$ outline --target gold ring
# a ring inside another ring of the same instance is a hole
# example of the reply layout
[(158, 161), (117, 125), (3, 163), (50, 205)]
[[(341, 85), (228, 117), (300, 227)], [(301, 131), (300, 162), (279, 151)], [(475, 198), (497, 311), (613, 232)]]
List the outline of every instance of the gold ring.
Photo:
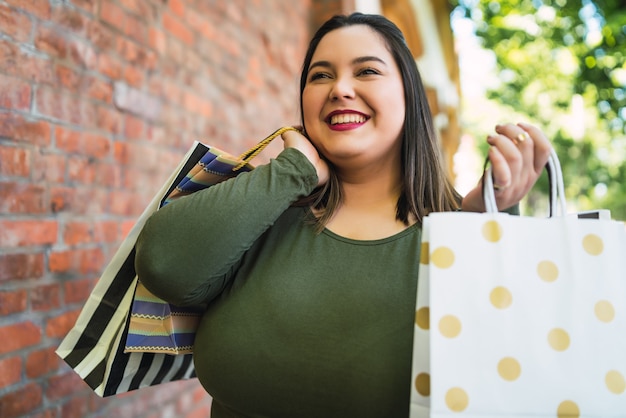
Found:
[(519, 143), (521, 143), (525, 141), (528, 137), (528, 133), (524, 132), (523, 132), (519, 134), (518, 134), (516, 138)]
[(494, 190), (497, 191), (503, 190), (507, 188), (507, 186), (500, 186), (494, 183), (493, 186)]

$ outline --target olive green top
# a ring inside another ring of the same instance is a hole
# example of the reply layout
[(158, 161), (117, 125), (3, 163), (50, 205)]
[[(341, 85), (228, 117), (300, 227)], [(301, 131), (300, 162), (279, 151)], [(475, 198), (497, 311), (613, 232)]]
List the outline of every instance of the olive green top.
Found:
[(314, 168), (298, 150), (287, 149), (268, 164), (168, 205), (150, 218), (137, 242), (136, 266), (139, 277), (153, 293), (175, 304), (210, 303), (196, 335), (194, 359), (199, 380), (213, 398), (212, 418), (241, 417), (387, 418), (408, 416), (414, 319), (421, 230), (417, 225), (386, 239), (361, 241), (343, 238), (327, 230), (317, 234), (311, 224), (309, 209), (291, 206), (295, 201), (311, 192), (318, 181)]

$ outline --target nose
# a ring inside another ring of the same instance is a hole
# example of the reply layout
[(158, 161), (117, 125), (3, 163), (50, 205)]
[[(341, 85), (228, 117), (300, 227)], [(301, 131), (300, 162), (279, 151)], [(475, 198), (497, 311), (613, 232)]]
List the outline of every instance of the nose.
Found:
[(340, 99), (349, 99), (354, 98), (355, 94), (354, 86), (352, 82), (351, 77), (345, 76), (341, 77), (337, 77), (332, 85), (329, 95), (329, 99), (332, 101), (336, 101)]

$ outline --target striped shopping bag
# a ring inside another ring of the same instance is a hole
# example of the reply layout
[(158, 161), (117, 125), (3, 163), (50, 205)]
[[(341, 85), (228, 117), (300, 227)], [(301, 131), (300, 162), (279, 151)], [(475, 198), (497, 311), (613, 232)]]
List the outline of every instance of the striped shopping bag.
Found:
[[(174, 200), (253, 169), (250, 161), (268, 145), (270, 141), (284, 132), (296, 128), (286, 127), (278, 130), (238, 157), (234, 157), (214, 147), (195, 142), (141, 215), (102, 274), (82, 310), (75, 324), (55, 352), (100, 396), (105, 397), (163, 383), (196, 377), (191, 355), (195, 330), (195, 322), (202, 312), (196, 307), (190, 309), (171, 306), (148, 292), (140, 283), (134, 268), (135, 244), (138, 236), (150, 215), (164, 205)], [(161, 315), (141, 314), (142, 304), (151, 303), (161, 309)], [(185, 316), (185, 325), (171, 326), (172, 310), (178, 316)], [(162, 313), (169, 311), (170, 315)], [(147, 317), (149, 325), (145, 323)]]

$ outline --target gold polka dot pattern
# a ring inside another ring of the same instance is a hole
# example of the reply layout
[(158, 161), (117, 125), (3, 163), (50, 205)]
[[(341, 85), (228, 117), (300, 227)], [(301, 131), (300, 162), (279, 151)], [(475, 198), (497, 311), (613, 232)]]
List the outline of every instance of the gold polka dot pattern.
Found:
[(450, 267), (454, 262), (455, 257), (453, 251), (449, 248), (445, 247), (441, 247), (434, 250), (430, 256), (431, 263), (435, 266), (441, 269), (445, 269)]
[(449, 409), (454, 412), (461, 412), (465, 410), (468, 406), (469, 402), (469, 398), (467, 393), (463, 389), (458, 387), (454, 387), (447, 391), (445, 398), (445, 402)]
[(612, 303), (607, 300), (601, 300), (596, 303), (594, 308), (594, 312), (597, 318), (601, 321), (606, 323), (610, 323), (614, 319), (615, 315), (615, 310)]
[(416, 376), (415, 382), (415, 387), (418, 393), (423, 396), (426, 397), (430, 396), (430, 375), (427, 373), (421, 373)]
[(424, 330), (428, 330), (430, 327), (430, 317), (429, 308), (427, 307), (421, 307), (416, 311), (416, 315), (415, 322), (418, 327)]
[(490, 294), (490, 299), (491, 303), (495, 308), (500, 309), (505, 309), (509, 307), (512, 303), (512, 297), (511, 293), (507, 288), (502, 286), (499, 286), (494, 288)]
[(610, 392), (617, 394), (622, 394), (626, 389), (626, 382), (623, 375), (619, 371), (611, 370), (606, 374), (605, 381), (606, 385)]
[(537, 264), (537, 273), (540, 278), (544, 281), (549, 282), (553, 282), (558, 279), (559, 271), (557, 265), (553, 262), (548, 260), (544, 260)]
[(602, 239), (598, 236), (594, 234), (587, 234), (583, 239), (583, 248), (588, 254), (596, 256), (601, 254), (603, 252), (604, 246)]
[[(626, 297), (626, 279), (611, 276), (609, 285), (603, 282), (609, 271), (603, 260), (610, 252), (613, 238), (606, 238), (602, 232), (588, 227), (594, 221), (580, 222), (571, 232), (566, 222), (545, 222), (535, 225), (515, 225), (526, 218), (499, 214), (487, 216), (480, 215), (481, 223), (476, 222), (477, 214), (441, 214), (430, 214), (423, 225), (415, 325), (412, 402), (437, 411), (442, 416), (453, 412), (455, 416), (477, 416), (497, 403), (501, 409), (488, 412), (490, 416), (503, 416), (515, 412), (525, 416), (579, 417), (601, 407), (606, 411), (626, 409), (626, 364), (622, 361), (626, 343), (608, 344), (611, 335), (626, 328), (626, 313), (622, 306)], [(537, 387), (545, 387), (543, 409), (511, 410), (512, 405), (522, 409), (535, 402)], [(569, 381), (581, 383), (581, 378), (587, 382), (582, 386), (595, 395), (582, 396), (583, 392), (567, 390)], [(471, 244), (463, 245), (459, 242), (459, 230), (473, 237)], [(542, 230), (542, 240), (533, 239)], [(508, 395), (514, 402), (504, 401)], [(582, 378), (583, 369), (589, 375)], [(626, 258), (626, 251), (618, 258)], [(475, 385), (479, 375), (481, 384)]]
[(500, 241), (502, 234), (502, 229), (499, 223), (495, 221), (488, 221), (483, 225), (482, 232), (483, 235), (486, 240), (493, 243)]
[(580, 415), (580, 411), (578, 406), (575, 402), (568, 400), (562, 402), (558, 405), (557, 412), (557, 418), (578, 418)]
[(518, 379), (521, 373), (521, 366), (519, 362), (515, 358), (509, 357), (505, 357), (499, 361), (497, 366), (499, 375), (505, 380), (509, 381), (513, 381)]
[(439, 329), (442, 335), (447, 338), (454, 338), (458, 336), (461, 332), (462, 325), (460, 320), (456, 317), (452, 315), (447, 315), (440, 319), (439, 325)]

